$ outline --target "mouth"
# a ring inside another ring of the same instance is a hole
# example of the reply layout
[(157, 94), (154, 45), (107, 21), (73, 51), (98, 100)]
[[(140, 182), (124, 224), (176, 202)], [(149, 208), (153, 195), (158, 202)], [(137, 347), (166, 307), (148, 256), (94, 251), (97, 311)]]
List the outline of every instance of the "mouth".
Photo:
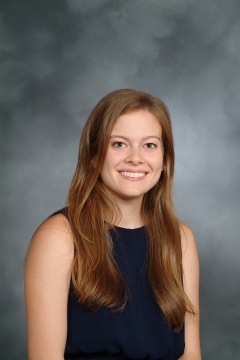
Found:
[(145, 176), (147, 174), (144, 172), (134, 172), (120, 171), (120, 174), (125, 177), (132, 178), (141, 178)]

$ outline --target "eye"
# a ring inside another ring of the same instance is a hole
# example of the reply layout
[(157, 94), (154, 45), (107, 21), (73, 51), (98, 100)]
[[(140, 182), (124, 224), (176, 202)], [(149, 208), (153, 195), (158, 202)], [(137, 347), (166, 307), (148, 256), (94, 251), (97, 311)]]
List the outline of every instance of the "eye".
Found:
[(112, 146), (117, 148), (121, 148), (125, 147), (125, 144), (123, 142), (119, 141), (115, 142), (112, 144)]
[(155, 148), (157, 145), (153, 143), (148, 143), (144, 145), (146, 146), (145, 147), (149, 149)]

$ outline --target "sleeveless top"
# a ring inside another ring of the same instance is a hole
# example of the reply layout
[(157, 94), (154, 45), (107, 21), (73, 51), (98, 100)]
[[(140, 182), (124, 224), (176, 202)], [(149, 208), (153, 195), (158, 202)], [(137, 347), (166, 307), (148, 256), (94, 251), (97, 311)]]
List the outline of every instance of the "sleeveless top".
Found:
[[(103, 307), (98, 310), (93, 312), (78, 304), (76, 299), (70, 287), (67, 316), (68, 320), (67, 329), (67, 338), (65, 352), (64, 356), (65, 360), (101, 359), (116, 360), (120, 359), (177, 360), (184, 353), (184, 328), (177, 334), (170, 328), (163, 319), (160, 311), (152, 295), (152, 291), (147, 276), (147, 242), (145, 228), (128, 229), (115, 226), (110, 232), (113, 243), (113, 250), (114, 256), (120, 270), (124, 277), (128, 287), (129, 293), (129, 298), (124, 310), (115, 312)], [(53, 214), (61, 213), (67, 216), (66, 208)]]

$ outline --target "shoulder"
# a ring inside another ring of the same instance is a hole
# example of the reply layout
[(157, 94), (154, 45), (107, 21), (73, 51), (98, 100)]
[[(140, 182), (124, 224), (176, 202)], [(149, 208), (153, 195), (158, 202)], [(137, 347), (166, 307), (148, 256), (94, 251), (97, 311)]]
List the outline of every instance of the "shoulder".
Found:
[(73, 239), (69, 223), (64, 215), (58, 214), (47, 218), (37, 229), (30, 243), (26, 259), (24, 279), (25, 299), (27, 319), (28, 337), (29, 358), (54, 358), (62, 358), (66, 341), (67, 331), (67, 305), (71, 275), (72, 264), (74, 255)]
[(182, 222), (180, 222), (181, 243), (182, 245), (182, 252), (183, 258), (190, 250), (190, 252), (195, 250), (196, 252), (196, 241), (195, 236), (191, 228), (186, 224)]
[(192, 289), (198, 290), (194, 287), (198, 286), (199, 276), (199, 262), (197, 246), (194, 234), (190, 227), (183, 223), (180, 223), (181, 234), (182, 252), (183, 277), (185, 290), (187, 290), (187, 294)]
[(35, 299), (34, 302), (39, 302), (42, 297), (47, 298), (58, 292), (67, 296), (70, 280), (73, 259), (74, 257), (74, 248), (70, 226), (66, 218), (60, 214), (46, 219), (37, 229), (30, 243), (26, 258), (24, 279), (25, 285), (25, 291), (27, 299)]
[(64, 215), (60, 214), (56, 214), (48, 218), (42, 222), (35, 232), (32, 239), (32, 242), (36, 241), (39, 237), (43, 237), (43, 240), (51, 238), (53, 241), (57, 239), (62, 240), (61, 242), (70, 245), (72, 242), (72, 233), (70, 225), (67, 219)]
[(70, 225), (67, 219), (63, 214), (59, 213), (57, 214), (55, 214), (49, 217), (41, 223), (41, 224), (37, 229), (34, 235), (40, 232), (40, 231), (47, 230), (60, 232), (68, 234), (71, 234), (71, 230)]
[(195, 306), (198, 302), (198, 294), (199, 272), (199, 261), (197, 247), (195, 237), (193, 232), (190, 227), (183, 223), (180, 224), (182, 248), (182, 255), (183, 277), (184, 287), (187, 294), (190, 299)]
[(57, 214), (46, 219), (37, 229), (33, 236), (28, 249), (27, 260), (29, 256), (33, 259), (37, 259), (43, 257), (41, 256), (46, 256), (46, 258), (58, 258), (60, 255), (65, 257), (68, 261), (72, 261), (74, 252), (73, 238), (69, 222), (65, 216), (61, 214)]
[(182, 258), (183, 278), (183, 282), (184, 290), (186, 294), (192, 305), (195, 312), (195, 316), (186, 315), (185, 324), (185, 349), (183, 358), (189, 358), (189, 354), (191, 358), (201, 359), (200, 343), (199, 336), (199, 263), (197, 247), (195, 237), (193, 232), (190, 227), (183, 223), (180, 223), (180, 227), (182, 247)]

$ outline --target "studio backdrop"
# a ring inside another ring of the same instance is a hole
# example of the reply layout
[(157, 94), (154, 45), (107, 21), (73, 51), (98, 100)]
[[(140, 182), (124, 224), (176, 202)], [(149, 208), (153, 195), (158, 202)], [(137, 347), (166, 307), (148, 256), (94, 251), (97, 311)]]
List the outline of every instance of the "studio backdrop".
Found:
[(176, 150), (175, 203), (180, 219), (192, 227), (196, 236), (201, 265), (201, 337), (203, 360), (226, 360), (239, 359), (240, 347), (240, 141), (240, 0), (2, 0), (0, 4), (1, 62), (0, 68), (1, 144), (1, 268), (1, 357), (8, 360), (27, 359), (23, 280), (24, 260), (31, 236), (39, 224), (54, 211), (64, 206), (68, 189), (76, 164), (79, 140), (83, 126), (91, 110), (102, 97), (111, 91), (121, 88), (131, 88), (147, 92), (161, 98), (169, 108), (172, 119)]

